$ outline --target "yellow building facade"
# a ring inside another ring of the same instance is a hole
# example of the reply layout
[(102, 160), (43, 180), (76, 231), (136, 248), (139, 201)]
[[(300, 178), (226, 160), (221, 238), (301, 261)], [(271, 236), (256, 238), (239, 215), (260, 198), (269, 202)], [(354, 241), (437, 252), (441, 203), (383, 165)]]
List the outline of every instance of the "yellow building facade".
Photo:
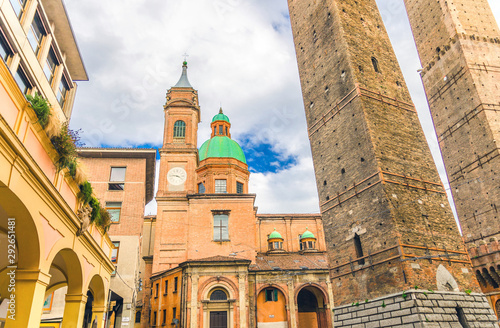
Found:
[[(70, 176), (67, 169), (58, 169), (57, 163), (60, 158), (50, 139), (55, 130), (70, 119), (76, 88), (75, 80), (87, 80), (87, 76), (62, 0), (2, 0), (0, 4), (0, 244), (0, 327), (39, 327), (45, 301), (53, 292), (67, 288), (61, 327), (82, 327), (85, 313), (90, 314), (97, 327), (104, 327), (105, 308), (113, 265), (110, 259), (112, 243), (102, 228), (85, 224), (86, 215), (78, 196), (80, 181)], [(43, 128), (38, 116), (31, 107), (27, 97), (40, 94), (51, 105), (49, 123)]]

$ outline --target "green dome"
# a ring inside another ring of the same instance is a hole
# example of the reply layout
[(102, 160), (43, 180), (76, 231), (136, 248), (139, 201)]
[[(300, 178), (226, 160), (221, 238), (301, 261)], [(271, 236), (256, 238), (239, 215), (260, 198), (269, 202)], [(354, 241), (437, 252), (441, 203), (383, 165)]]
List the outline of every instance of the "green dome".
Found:
[(283, 239), (280, 233), (276, 231), (276, 229), (274, 229), (274, 231), (269, 235), (268, 239), (274, 239), (276, 238)]
[(203, 143), (199, 150), (199, 160), (201, 161), (207, 158), (233, 158), (238, 160), (246, 164), (246, 159), (243, 151), (237, 142), (233, 140), (226, 136), (215, 136), (208, 140)]
[(225, 121), (229, 123), (230, 123), (228, 116), (226, 116), (226, 115), (222, 113), (222, 109), (218, 114), (213, 117), (212, 122), (219, 121)]
[(312, 239), (316, 239), (313, 233), (311, 233), (306, 227), (306, 231), (301, 235), (301, 239), (312, 238)]

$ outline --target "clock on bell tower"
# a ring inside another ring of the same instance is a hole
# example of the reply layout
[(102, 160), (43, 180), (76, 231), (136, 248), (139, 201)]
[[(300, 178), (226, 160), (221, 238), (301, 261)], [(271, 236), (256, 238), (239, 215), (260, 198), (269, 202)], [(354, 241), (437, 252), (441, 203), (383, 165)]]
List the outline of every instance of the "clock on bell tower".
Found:
[(200, 120), (200, 110), (198, 100), (198, 93), (191, 85), (187, 76), (187, 63), (185, 60), (182, 67), (182, 73), (178, 83), (167, 91), (166, 102), (164, 106), (165, 118), (163, 145), (160, 151), (160, 168), (158, 190), (157, 197), (174, 196), (180, 196), (195, 192), (196, 182), (195, 171), (197, 167), (198, 158), (197, 141), (197, 127)]

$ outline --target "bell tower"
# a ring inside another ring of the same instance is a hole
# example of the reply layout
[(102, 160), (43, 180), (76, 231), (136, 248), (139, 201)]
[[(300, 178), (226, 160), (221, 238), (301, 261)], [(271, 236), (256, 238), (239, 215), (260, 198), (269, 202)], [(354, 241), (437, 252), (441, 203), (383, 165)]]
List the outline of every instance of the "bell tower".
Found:
[(200, 119), (200, 110), (197, 91), (191, 85), (187, 76), (187, 62), (185, 61), (182, 67), (182, 73), (178, 82), (167, 91), (166, 100), (164, 107), (165, 118), (163, 144), (160, 150), (160, 163), (158, 189), (156, 197), (157, 205), (157, 217), (156, 230), (159, 237), (154, 240), (154, 258), (152, 272), (154, 273), (174, 267), (187, 259), (188, 231), (189, 220), (188, 213), (189, 205), (188, 194), (196, 193), (196, 170), (198, 165), (197, 130)]
[(200, 110), (198, 100), (198, 93), (191, 85), (187, 76), (187, 62), (184, 62), (182, 68), (182, 74), (177, 84), (168, 90), (164, 107), (165, 119), (163, 145), (160, 151), (160, 173), (157, 197), (179, 194), (193, 193), (195, 189), (196, 178), (194, 173), (197, 166), (197, 127), (200, 120)]

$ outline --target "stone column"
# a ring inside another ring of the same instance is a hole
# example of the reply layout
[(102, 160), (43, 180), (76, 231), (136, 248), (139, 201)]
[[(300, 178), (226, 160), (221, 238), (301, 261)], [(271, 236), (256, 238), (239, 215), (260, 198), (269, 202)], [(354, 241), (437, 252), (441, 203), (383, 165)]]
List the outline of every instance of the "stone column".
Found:
[[(15, 297), (14, 312), (7, 311), (6, 328), (39, 328), (45, 297), (45, 292), (51, 276), (47, 273), (42, 272), (39, 270), (21, 270), (7, 269), (6, 275), (7, 274), (12, 271), (15, 283), (13, 284), (15, 289), (14, 295)], [(10, 315), (15, 314), (15, 316)]]
[(92, 323), (95, 319), (97, 323), (97, 328), (104, 328), (104, 326), (105, 322), (104, 322), (106, 311), (106, 306), (97, 306), (92, 308), (93, 316), (93, 318)]
[(197, 310), (198, 302), (198, 281), (199, 277), (196, 273), (191, 276), (191, 299), (190, 303), (191, 313), (190, 312), (191, 320), (191, 328), (198, 328), (198, 315), (199, 315)]
[(290, 328), (296, 328), (298, 327), (297, 323), (297, 319), (296, 315), (297, 311), (297, 307), (295, 302), (294, 293), (294, 286), (293, 279), (291, 276), (290, 279), (287, 283), (288, 289), (289, 304), (288, 302), (290, 314), (290, 322), (289, 324)]
[(78, 328), (82, 327), (83, 323), (86, 301), (87, 303), (87, 295), (81, 294), (67, 294), (65, 300), (65, 305), (62, 323), (61, 328)]
[(248, 299), (247, 295), (246, 286), (247, 275), (243, 273), (238, 274), (239, 290), (239, 308), (240, 324), (240, 328), (247, 328), (247, 303)]

